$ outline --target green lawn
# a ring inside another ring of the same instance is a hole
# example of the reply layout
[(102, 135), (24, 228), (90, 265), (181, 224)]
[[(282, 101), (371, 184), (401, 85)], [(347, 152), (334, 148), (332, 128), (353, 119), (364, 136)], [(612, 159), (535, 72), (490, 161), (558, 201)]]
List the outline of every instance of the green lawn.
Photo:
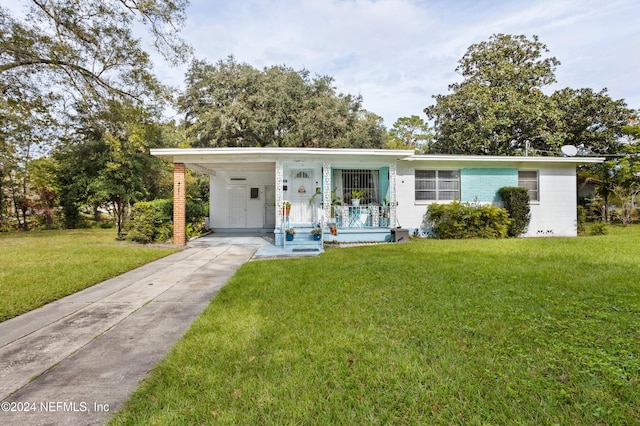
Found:
[(115, 241), (116, 233), (114, 229), (85, 229), (62, 231), (33, 231), (17, 233), (0, 233), (0, 315), (0, 321), (16, 316), (139, 266), (174, 252), (176, 249), (161, 249), (127, 244)]
[(112, 420), (112, 424), (408, 424), (535, 425), (558, 424), (640, 424), (640, 227), (613, 229), (611, 235), (595, 237), (456, 241), (421, 240), (404, 244), (333, 249), (316, 258), (252, 262), (244, 265), (220, 292), (179, 343)]

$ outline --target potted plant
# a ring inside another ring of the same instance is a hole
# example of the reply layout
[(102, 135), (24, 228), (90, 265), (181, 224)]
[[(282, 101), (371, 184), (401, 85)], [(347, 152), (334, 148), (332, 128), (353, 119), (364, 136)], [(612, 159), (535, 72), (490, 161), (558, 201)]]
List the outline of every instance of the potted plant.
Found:
[(284, 201), (282, 207), (282, 211), (283, 215), (288, 216), (290, 215), (291, 205), (291, 203), (287, 201)]
[(358, 189), (360, 190), (352, 190), (351, 193), (351, 204), (354, 206), (359, 206), (360, 200), (361, 199), (365, 197), (366, 193), (367, 192), (363, 189)]
[(294, 237), (296, 233), (294, 229), (292, 228), (287, 228), (286, 230), (285, 228), (286, 240), (287, 241), (293, 241)]
[(315, 228), (310, 231), (315, 241), (319, 241), (321, 239), (322, 235), (322, 228), (318, 227), (316, 228)]

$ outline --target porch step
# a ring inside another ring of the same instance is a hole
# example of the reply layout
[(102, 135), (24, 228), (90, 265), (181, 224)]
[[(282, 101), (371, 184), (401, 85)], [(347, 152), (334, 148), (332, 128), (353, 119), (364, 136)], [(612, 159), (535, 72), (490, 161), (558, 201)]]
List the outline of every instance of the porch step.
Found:
[[(345, 243), (368, 242), (390, 242), (394, 240), (390, 228), (374, 227), (368, 227), (338, 227), (336, 236), (330, 234), (328, 226), (324, 228), (323, 237), (324, 242), (340, 242)], [(315, 247), (313, 246), (322, 247), (322, 241), (314, 241), (310, 232), (313, 228), (308, 225), (304, 226), (289, 226), (295, 230), (296, 234), (293, 241), (286, 241), (285, 246), (290, 247), (304, 246)], [(276, 245), (281, 246), (284, 238), (283, 230), (275, 230), (276, 241)]]
[(315, 240), (311, 232), (312, 228), (294, 228), (296, 231), (296, 233), (293, 240), (289, 241), (285, 241), (285, 246), (290, 247), (295, 251), (308, 250), (317, 250), (322, 248), (322, 240)]
[(290, 227), (295, 229), (296, 233), (293, 240), (284, 242), (285, 236), (281, 230), (276, 230), (276, 237), (277, 245), (284, 245), (289, 250), (296, 252), (323, 252), (322, 240), (314, 240), (313, 236), (310, 231), (315, 228), (305, 226)]

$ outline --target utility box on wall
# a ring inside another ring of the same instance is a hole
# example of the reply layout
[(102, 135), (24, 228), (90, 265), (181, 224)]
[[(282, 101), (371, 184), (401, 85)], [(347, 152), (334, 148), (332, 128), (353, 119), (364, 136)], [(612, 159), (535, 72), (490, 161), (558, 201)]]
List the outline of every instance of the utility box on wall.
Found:
[(409, 241), (409, 234), (408, 229), (396, 228), (394, 228), (390, 230), (390, 231), (392, 235), (392, 241), (398, 243), (405, 243)]

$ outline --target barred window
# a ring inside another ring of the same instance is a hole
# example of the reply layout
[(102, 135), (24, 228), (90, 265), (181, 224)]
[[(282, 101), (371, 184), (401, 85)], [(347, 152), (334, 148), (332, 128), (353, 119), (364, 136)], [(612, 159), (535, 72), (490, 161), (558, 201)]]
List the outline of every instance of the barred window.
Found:
[(351, 192), (355, 190), (363, 190), (365, 195), (361, 202), (364, 204), (375, 203), (379, 203), (380, 199), (379, 194), (379, 170), (362, 170), (342, 169), (340, 176), (340, 184), (345, 201), (351, 203)]
[(419, 201), (421, 200), (434, 201), (448, 201), (460, 198), (460, 177), (459, 170), (415, 170), (415, 199)]

